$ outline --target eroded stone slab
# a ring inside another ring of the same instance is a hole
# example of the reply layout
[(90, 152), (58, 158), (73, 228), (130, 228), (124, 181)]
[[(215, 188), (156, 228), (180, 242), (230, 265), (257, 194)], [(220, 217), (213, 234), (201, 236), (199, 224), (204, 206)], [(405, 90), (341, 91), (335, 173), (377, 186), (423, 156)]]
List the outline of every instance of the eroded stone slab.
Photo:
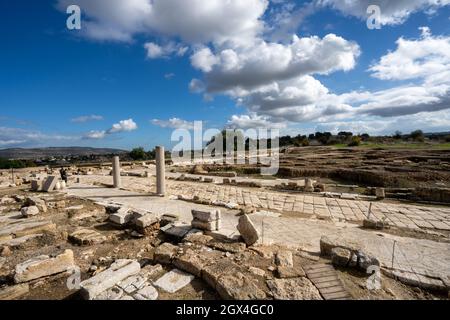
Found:
[(279, 279), (267, 280), (267, 284), (273, 295), (274, 299), (279, 300), (323, 300), (317, 288), (308, 279), (303, 277), (298, 278), (284, 279)]
[(26, 283), (17, 285), (13, 286), (10, 286), (0, 289), (0, 300), (14, 300), (19, 298), (25, 295), (29, 292), (29, 285)]
[(227, 300), (261, 300), (266, 298), (265, 292), (258, 288), (255, 284), (255, 279), (245, 275), (240, 272), (233, 272), (224, 274), (219, 277), (217, 282), (216, 289), (221, 298)]
[(159, 288), (165, 291), (170, 293), (174, 293), (181, 289), (187, 285), (195, 278), (193, 275), (189, 274), (177, 269), (174, 269), (166, 274), (155, 282), (154, 285)]
[(79, 245), (86, 246), (99, 244), (104, 243), (107, 239), (107, 237), (94, 230), (88, 229), (80, 229), (76, 231), (69, 235), (69, 240), (73, 243)]
[(140, 264), (134, 260), (130, 260), (122, 259), (115, 262), (106, 270), (85, 281), (81, 282), (80, 286), (81, 288), (81, 293), (84, 298), (91, 300), (104, 291), (110, 289), (123, 280), (140, 272)]
[(21, 210), (21, 212), (22, 216), (26, 218), (38, 215), (39, 214), (39, 210), (37, 206), (32, 206), (28, 207), (23, 207)]
[(121, 208), (115, 213), (110, 215), (109, 220), (114, 223), (118, 225), (123, 225), (128, 223), (133, 220), (134, 216), (134, 213), (128, 208)]
[(245, 242), (248, 246), (250, 246), (254, 244), (258, 241), (259, 237), (259, 234), (257, 230), (252, 222), (248, 216), (249, 215), (242, 215), (239, 219), (239, 224), (238, 222), (237, 228)]
[(148, 285), (141, 289), (135, 294), (133, 296), (135, 300), (157, 300), (158, 298), (158, 292), (152, 285)]
[(48, 176), (48, 177), (43, 184), (42, 189), (45, 192), (51, 192), (55, 190), (56, 185), (58, 181), (57, 177), (55, 176)]
[(65, 252), (55, 257), (51, 257), (46, 255), (42, 255), (26, 261), (20, 264), (15, 267), (15, 272), (14, 281), (17, 283), (21, 283), (26, 282), (48, 276), (67, 271), (71, 269), (75, 266), (74, 259), (73, 250), (65, 250)]

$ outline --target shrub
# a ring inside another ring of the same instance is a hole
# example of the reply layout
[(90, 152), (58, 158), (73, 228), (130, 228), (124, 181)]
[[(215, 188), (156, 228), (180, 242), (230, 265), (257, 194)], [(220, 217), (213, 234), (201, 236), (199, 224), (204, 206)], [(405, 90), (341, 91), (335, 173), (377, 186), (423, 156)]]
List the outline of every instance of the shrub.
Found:
[(134, 160), (146, 160), (147, 156), (146, 152), (145, 152), (144, 148), (141, 147), (133, 149), (130, 153), (130, 157)]
[(424, 141), (424, 134), (422, 130), (418, 130), (411, 132), (410, 136), (413, 140), (418, 141)]
[(351, 142), (347, 145), (350, 147), (355, 147), (360, 145), (361, 143), (361, 137), (357, 136), (353, 136)]

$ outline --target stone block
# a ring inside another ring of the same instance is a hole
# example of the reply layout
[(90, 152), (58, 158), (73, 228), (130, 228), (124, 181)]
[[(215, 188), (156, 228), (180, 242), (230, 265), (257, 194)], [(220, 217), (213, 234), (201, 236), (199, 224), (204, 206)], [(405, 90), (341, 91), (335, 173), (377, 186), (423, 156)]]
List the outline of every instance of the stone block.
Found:
[(286, 267), (293, 267), (294, 265), (292, 252), (291, 252), (287, 250), (281, 250), (276, 253), (275, 261), (277, 265), (277, 266)]
[(386, 195), (385, 194), (385, 189), (383, 188), (376, 188), (376, 198), (379, 199), (385, 199)]
[(277, 274), (279, 278), (294, 278), (307, 276), (306, 275), (304, 271), (300, 266), (295, 268), (293, 267), (278, 266), (277, 269)]
[(4, 301), (5, 300), (14, 300), (19, 298), (29, 293), (29, 284), (25, 283), (23, 284), (16, 285), (14, 286), (10, 286), (0, 289), (0, 300)]
[(220, 210), (201, 211), (199, 210), (192, 210), (191, 212), (194, 219), (199, 221), (206, 222), (210, 222), (215, 221), (221, 218), (221, 214)]
[(113, 287), (120, 282), (125, 279), (140, 272), (140, 264), (134, 260), (130, 260), (122, 259), (115, 262), (106, 270), (98, 274), (91, 278), (84, 281), (80, 284), (82, 296), (86, 299), (92, 300), (98, 295), (103, 292)]
[(27, 197), (24, 202), (24, 207), (34, 206), (38, 207), (39, 211), (43, 212), (43, 213), (47, 212), (47, 206), (45, 200), (41, 199), (37, 197)]
[(266, 293), (255, 285), (255, 279), (251, 277), (245, 275), (240, 272), (234, 272), (221, 275), (217, 282), (216, 289), (221, 298), (225, 300), (262, 300), (266, 298)]
[(115, 213), (110, 215), (109, 220), (114, 223), (118, 225), (124, 225), (128, 223), (134, 219), (134, 213), (128, 208), (121, 208)]
[(51, 257), (46, 255), (42, 255), (31, 259), (24, 262), (15, 266), (15, 272), (14, 281), (17, 283), (21, 283), (26, 282), (48, 276), (60, 273), (67, 271), (71, 269), (75, 266), (74, 261), (73, 250), (67, 250), (63, 253), (55, 257)]
[(159, 219), (153, 214), (147, 214), (143, 216), (136, 219), (135, 222), (136, 227), (141, 228), (139, 229), (144, 229), (153, 225), (157, 224), (159, 221)]
[(249, 215), (244, 215), (239, 218), (239, 222), (237, 226), (237, 228), (245, 242), (248, 246), (250, 246), (256, 243), (259, 239), (259, 234), (252, 222), (248, 216)]
[(217, 227), (218, 225), (217, 221), (205, 222), (200, 220), (194, 219), (191, 223), (192, 227), (195, 228), (208, 231), (218, 231)]
[(159, 288), (165, 291), (170, 293), (174, 293), (181, 289), (187, 285), (195, 278), (193, 275), (189, 274), (177, 269), (174, 269), (166, 274), (155, 282), (154, 285)]
[(175, 226), (171, 225), (167, 225), (163, 228), (161, 228), (161, 231), (163, 231), (165, 235), (174, 239), (177, 241), (181, 241), (188, 233), (192, 228), (190, 225), (183, 225)]
[(188, 249), (182, 256), (176, 257), (173, 261), (174, 266), (179, 269), (194, 275), (201, 278), (201, 272), (203, 268), (209, 264), (213, 263), (210, 259), (201, 253), (197, 253), (192, 250)]
[(298, 277), (300, 278), (284, 279), (278, 279), (268, 280), (267, 284), (272, 293), (274, 299), (279, 300), (323, 300), (318, 290), (312, 283), (310, 280), (304, 277)]
[(158, 262), (158, 263), (167, 264), (171, 264), (174, 257), (176, 255), (179, 248), (169, 243), (164, 243), (158, 247), (155, 251), (154, 256), (154, 260)]
[(364, 219), (363, 222), (363, 227), (369, 229), (379, 230), (383, 230), (387, 225), (387, 224), (381, 221), (378, 221), (370, 219)]
[(45, 192), (50, 192), (54, 191), (55, 188), (58, 181), (57, 177), (55, 176), (48, 176), (48, 177), (43, 184), (42, 190)]
[(125, 279), (117, 284), (117, 286), (124, 290), (125, 293), (130, 294), (138, 290), (143, 288), (146, 284), (146, 279), (140, 274), (136, 274), (138, 275), (133, 275)]
[(133, 296), (135, 300), (157, 300), (158, 298), (158, 292), (152, 285), (148, 285), (141, 289), (135, 294)]
[(124, 290), (118, 287), (113, 287), (109, 289), (104, 291), (95, 297), (93, 300), (108, 301), (110, 301), (121, 300), (124, 295)]
[(30, 217), (35, 216), (39, 214), (39, 210), (37, 206), (31, 206), (29, 207), (23, 207), (21, 210), (21, 212), (22, 216), (27, 218)]
[(43, 180), (31, 180), (31, 190), (35, 192), (38, 192), (43, 190)]
[(68, 239), (73, 243), (78, 245), (87, 246), (99, 244), (106, 242), (107, 238), (107, 237), (94, 230), (88, 229), (80, 229), (70, 234)]
[(331, 254), (331, 260), (334, 266), (340, 266), (344, 267), (348, 265), (352, 256), (352, 252), (349, 250), (342, 248), (337, 247), (332, 249)]

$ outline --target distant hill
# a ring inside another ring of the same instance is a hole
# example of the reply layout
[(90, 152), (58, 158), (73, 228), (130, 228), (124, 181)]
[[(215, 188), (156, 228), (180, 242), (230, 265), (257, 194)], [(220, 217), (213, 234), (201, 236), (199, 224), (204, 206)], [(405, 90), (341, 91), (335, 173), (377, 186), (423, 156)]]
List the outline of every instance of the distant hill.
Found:
[(11, 159), (37, 159), (51, 157), (56, 157), (81, 156), (97, 155), (116, 154), (120, 154), (127, 153), (128, 151), (119, 149), (101, 148), (77, 147), (51, 147), (49, 148), (32, 148), (28, 149), (20, 148), (0, 149), (0, 158)]

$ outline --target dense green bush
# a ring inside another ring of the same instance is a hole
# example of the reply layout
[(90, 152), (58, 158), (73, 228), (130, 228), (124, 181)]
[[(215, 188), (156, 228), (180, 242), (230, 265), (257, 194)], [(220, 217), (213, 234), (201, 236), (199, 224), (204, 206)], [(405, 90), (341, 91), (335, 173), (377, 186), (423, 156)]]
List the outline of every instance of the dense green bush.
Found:
[(133, 160), (137, 161), (138, 160), (147, 160), (147, 155), (144, 149), (144, 148), (141, 147), (133, 149), (130, 153), (130, 156)]
[(355, 147), (360, 145), (361, 143), (361, 139), (362, 141), (361, 137), (357, 136), (353, 136), (351, 142), (347, 145), (350, 147)]
[(16, 169), (30, 167), (34, 167), (35, 165), (33, 161), (29, 160), (11, 160), (0, 158), (0, 169), (9, 169), (14, 168)]

